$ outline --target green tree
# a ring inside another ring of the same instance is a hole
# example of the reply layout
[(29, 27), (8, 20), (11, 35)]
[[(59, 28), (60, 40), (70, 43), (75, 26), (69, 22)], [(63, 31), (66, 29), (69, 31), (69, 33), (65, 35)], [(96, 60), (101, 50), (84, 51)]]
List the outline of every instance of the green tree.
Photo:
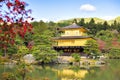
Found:
[(120, 23), (118, 23), (117, 26), (117, 30), (120, 34)]
[(32, 48), (31, 52), (35, 57), (38, 61), (46, 63), (48, 63), (52, 61), (56, 58), (57, 54), (58, 53), (51, 48), (52, 46), (52, 42), (53, 44), (52, 38), (54, 35), (52, 31), (48, 30), (44, 31), (40, 36), (40, 33), (38, 33), (33, 36), (35, 44), (34, 45), (33, 50)]
[[(39, 26), (36, 26), (39, 31), (39, 33), (41, 33), (48, 29), (48, 25), (44, 22), (42, 20), (39, 22)], [(39, 28), (38, 29), (38, 27), (39, 27)]]
[(79, 22), (78, 25), (83, 26), (85, 25), (85, 22), (83, 17)]
[(114, 37), (114, 35), (111, 31), (107, 30), (103, 30), (99, 31), (96, 35), (96, 37), (102, 40), (107, 41), (111, 41)]
[(73, 57), (75, 62), (79, 62), (80, 60), (80, 55), (76, 53), (73, 53), (71, 56)]
[(106, 20), (103, 24), (103, 30), (108, 30), (106, 29), (110, 28)]
[(108, 57), (120, 57), (120, 48), (118, 48), (112, 47), (109, 51), (108, 55), (110, 56)]
[(97, 30), (96, 29), (95, 19), (94, 21), (93, 17), (88, 24), (89, 25), (87, 25), (89, 30), (91, 30), (87, 33), (90, 34), (95, 35)]
[(117, 29), (117, 21), (115, 19), (113, 24), (114, 28), (112, 29)]
[(92, 25), (95, 24), (95, 20), (92, 18), (89, 23), (90, 24)]
[(98, 45), (96, 41), (97, 40), (88, 40), (86, 43), (86, 47), (84, 48), (84, 52), (89, 55), (95, 56), (99, 55), (100, 51), (99, 50)]
[(38, 62), (43, 63), (48, 63), (52, 62), (56, 59), (57, 55), (57, 52), (51, 49), (52, 48), (44, 45), (40, 46), (39, 46), (37, 50), (36, 48), (37, 52), (35, 51), (33, 51), (33, 54)]
[(73, 23), (76, 23), (77, 25), (77, 19), (75, 19), (74, 18)]

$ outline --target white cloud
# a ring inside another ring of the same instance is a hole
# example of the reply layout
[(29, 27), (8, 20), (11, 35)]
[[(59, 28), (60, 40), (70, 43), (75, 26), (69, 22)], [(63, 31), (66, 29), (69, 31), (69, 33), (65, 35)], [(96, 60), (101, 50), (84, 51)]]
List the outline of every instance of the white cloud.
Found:
[(80, 6), (80, 10), (85, 11), (95, 11), (96, 9), (96, 7), (90, 4), (84, 4)]

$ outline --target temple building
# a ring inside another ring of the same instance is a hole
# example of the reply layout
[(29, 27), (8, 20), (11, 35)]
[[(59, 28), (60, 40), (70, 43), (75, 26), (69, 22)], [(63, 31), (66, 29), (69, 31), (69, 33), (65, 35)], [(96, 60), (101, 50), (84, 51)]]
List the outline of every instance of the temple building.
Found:
[(72, 54), (72, 53), (76, 53), (83, 54), (84, 47), (86, 46), (86, 41), (91, 39), (95, 39), (86, 35), (88, 34), (85, 32), (89, 31), (85, 28), (81, 26), (76, 25), (78, 24), (72, 23), (74, 24), (61, 28), (60, 29), (60, 30), (62, 33), (60, 37), (55, 37), (54, 40), (56, 44), (56, 45), (53, 46), (53, 48), (57, 51), (61, 51), (65, 52), (61, 55), (68, 56)]

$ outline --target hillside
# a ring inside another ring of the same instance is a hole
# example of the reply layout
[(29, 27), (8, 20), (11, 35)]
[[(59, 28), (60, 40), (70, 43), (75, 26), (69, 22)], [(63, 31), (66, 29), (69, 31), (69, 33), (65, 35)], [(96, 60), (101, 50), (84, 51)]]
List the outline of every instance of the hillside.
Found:
[[(82, 18), (74, 18), (72, 18), (74, 19), (62, 20), (61, 20), (56, 23), (63, 23), (70, 24), (74, 21), (72, 20), (76, 19), (78, 23)], [(115, 20), (119, 23), (120, 23), (120, 16), (118, 17), (114, 18), (116, 19), (111, 20), (107, 21), (109, 23), (107, 24), (112, 24), (114, 21)], [(95, 17), (93, 18), (95, 21), (95, 23), (103, 23), (105, 20)], [(92, 19), (92, 17), (88, 18), (84, 18), (86, 24), (88, 22)]]
[(115, 21), (113, 20), (116, 20), (116, 22), (120, 23), (120, 16), (116, 17), (115, 19), (111, 20), (108, 21), (109, 24), (111, 24)]

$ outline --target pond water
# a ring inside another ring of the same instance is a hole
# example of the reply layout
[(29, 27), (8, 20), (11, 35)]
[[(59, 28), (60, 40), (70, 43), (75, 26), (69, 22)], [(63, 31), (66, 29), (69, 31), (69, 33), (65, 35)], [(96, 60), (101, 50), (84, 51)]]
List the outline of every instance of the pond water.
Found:
[[(99, 66), (91, 66), (93, 67), (87, 66), (82, 67), (76, 66), (62, 64), (56, 65), (51, 65), (37, 66), (33, 65), (35, 66), (31, 66), (34, 68), (29, 72), (27, 72), (27, 76), (34, 78), (32, 79), (35, 80), (120, 80), (120, 61), (118, 60), (110, 60), (109, 59), (108, 64), (101, 66), (97, 67)], [(14, 72), (15, 66), (7, 65), (0, 65), (0, 78), (3, 76), (1, 76), (3, 72)]]

